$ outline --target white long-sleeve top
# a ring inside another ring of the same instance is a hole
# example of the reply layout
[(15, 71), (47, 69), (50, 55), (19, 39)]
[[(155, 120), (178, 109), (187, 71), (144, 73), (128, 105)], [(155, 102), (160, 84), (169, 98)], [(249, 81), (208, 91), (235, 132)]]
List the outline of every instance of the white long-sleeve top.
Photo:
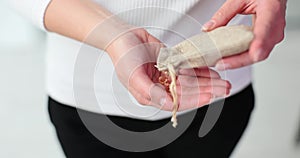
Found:
[[(48, 95), (59, 102), (71, 106), (98, 113), (149, 120), (157, 120), (170, 117), (171, 113), (152, 107), (139, 105), (126, 89), (123, 87), (116, 77), (113, 65), (108, 55), (103, 51), (66, 37), (53, 33), (47, 32), (47, 63), (47, 91)], [(123, 19), (128, 23), (146, 28), (150, 33), (169, 46), (175, 45), (181, 41), (200, 32), (202, 26), (218, 9), (226, 0), (97, 0), (95, 1)], [(22, 1), (12, 0), (13, 4), (18, 11), (30, 20), (38, 27), (46, 31), (44, 25), (44, 13), (51, 0), (30, 0)], [(222, 77), (230, 81), (232, 85), (231, 95), (237, 93), (247, 86), (251, 81), (251, 67), (249, 66), (233, 70), (228, 70), (220, 73)], [(243, 16), (239, 15), (232, 20), (230, 24), (242, 24), (251, 25), (251, 18), (248, 16)]]

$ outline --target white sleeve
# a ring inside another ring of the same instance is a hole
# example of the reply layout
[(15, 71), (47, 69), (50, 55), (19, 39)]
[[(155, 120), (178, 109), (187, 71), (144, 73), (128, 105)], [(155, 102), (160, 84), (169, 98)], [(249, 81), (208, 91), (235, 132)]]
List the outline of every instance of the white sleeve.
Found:
[(14, 9), (18, 11), (21, 15), (28, 19), (36, 26), (45, 31), (46, 31), (46, 29), (44, 23), (44, 18), (45, 12), (51, 0), (8, 0), (8, 1)]

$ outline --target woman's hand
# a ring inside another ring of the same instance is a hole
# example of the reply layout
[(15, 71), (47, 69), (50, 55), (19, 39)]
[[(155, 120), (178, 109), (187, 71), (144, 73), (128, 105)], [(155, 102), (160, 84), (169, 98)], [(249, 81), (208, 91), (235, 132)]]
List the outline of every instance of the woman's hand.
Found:
[(253, 18), (254, 26), (254, 33), (255, 37), (250, 47), (249, 51), (243, 53), (239, 55), (234, 56), (225, 58), (217, 63), (216, 68), (220, 70), (237, 68), (255, 63), (266, 59), (269, 55), (274, 46), (278, 43), (283, 40), (284, 36), (285, 20), (285, 16), (286, 6), (287, 0), (227, 0), (219, 10), (215, 14), (210, 21), (205, 24), (202, 29), (205, 31), (209, 31), (214, 29), (220, 26), (226, 25), (235, 15), (240, 14), (254, 14), (254, 20)]
[[(119, 79), (122, 83), (130, 92), (140, 104), (154, 106), (171, 112), (173, 107), (172, 99), (163, 86), (159, 84), (158, 79), (161, 74), (154, 66), (160, 49), (163, 46), (160, 41), (148, 33), (146, 30), (138, 28), (139, 29), (133, 29), (118, 38), (109, 45), (106, 50), (110, 56), (115, 67), (115, 69)], [(179, 111), (199, 107), (207, 104), (211, 102), (214, 97), (223, 97), (228, 95), (231, 87), (229, 82), (221, 79), (217, 72), (210, 70), (207, 67), (202, 69), (191, 69), (181, 70), (178, 72), (177, 83), (177, 88), (179, 103)]]

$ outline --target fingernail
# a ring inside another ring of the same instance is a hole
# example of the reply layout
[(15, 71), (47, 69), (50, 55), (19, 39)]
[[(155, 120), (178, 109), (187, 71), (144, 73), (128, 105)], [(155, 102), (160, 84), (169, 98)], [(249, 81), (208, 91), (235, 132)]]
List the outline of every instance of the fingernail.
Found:
[(228, 97), (229, 96), (231, 92), (230, 93), (230, 89), (227, 89), (227, 91), (225, 97)]
[(263, 52), (263, 51), (264, 50), (260, 49), (258, 50), (257, 50), (255, 54), (253, 56), (253, 61), (256, 62), (260, 61), (260, 58)]
[(218, 63), (215, 67), (217, 70), (222, 71), (230, 68), (231, 67), (230, 64), (226, 63)]
[(202, 26), (202, 31), (207, 31), (211, 29), (215, 24), (215, 21), (211, 20), (209, 21)]
[(231, 82), (227, 80), (226, 82), (227, 82), (228, 89), (230, 90), (232, 87), (231, 83), (229, 83)]

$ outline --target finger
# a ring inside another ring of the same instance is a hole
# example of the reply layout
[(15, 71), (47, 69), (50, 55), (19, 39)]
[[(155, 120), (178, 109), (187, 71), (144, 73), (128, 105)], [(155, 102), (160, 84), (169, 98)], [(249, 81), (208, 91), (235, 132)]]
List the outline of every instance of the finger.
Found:
[(245, 2), (244, 1), (236, 0), (227, 0), (221, 7), (213, 16), (210, 21), (209, 21), (203, 25), (202, 30), (203, 31), (210, 31), (218, 27), (226, 25), (233, 17), (241, 11), (245, 4)]
[(261, 60), (263, 59), (261, 58), (266, 58), (269, 52), (268, 51), (270, 50), (269, 42), (267, 41), (270, 41), (265, 38), (270, 37), (269, 34), (270, 27), (269, 23), (265, 23), (264, 18), (265, 20), (265, 16), (271, 16), (267, 13), (266, 15), (262, 16), (257, 16), (254, 24), (254, 28), (253, 32), (254, 34), (254, 38), (250, 46), (249, 50), (250, 60), (251, 58), (253, 62), (257, 62)]
[[(249, 52), (250, 55), (253, 61), (256, 62), (262, 61), (268, 57), (275, 44), (279, 42), (283, 39), (284, 35), (285, 19), (283, 13), (281, 15), (281, 5), (283, 5), (279, 2), (275, 1), (271, 4), (260, 4), (260, 7), (257, 8), (256, 14), (257, 14), (254, 25), (254, 30), (253, 30), (255, 37), (250, 47)], [(262, 1), (261, 3), (266, 3)]]
[(210, 93), (214, 95), (216, 97), (222, 97), (227, 96), (230, 92), (230, 88), (219, 86), (205, 86), (193, 87), (189, 87), (177, 86), (177, 91), (178, 95), (183, 96), (197, 95), (201, 95), (203, 93)]
[[(158, 84), (153, 83), (147, 74), (145, 74), (141, 67), (132, 74), (133, 78), (128, 81), (132, 81), (128, 84), (130, 85), (128, 89), (129, 89), (132, 94), (139, 103), (143, 105), (149, 105), (154, 106), (161, 109), (171, 111), (173, 106), (172, 99), (166, 92), (164, 88)], [(140, 83), (138, 84), (135, 83)]]
[(215, 67), (217, 70), (221, 71), (229, 69), (233, 69), (242, 67), (253, 64), (254, 62), (251, 57), (248, 51), (237, 55), (229, 56), (231, 57), (226, 57), (218, 61)]
[(200, 77), (215, 78), (220, 78), (220, 75), (218, 74), (219, 73), (211, 69), (207, 68), (195, 68), (193, 69), (180, 69), (178, 73), (180, 74), (178, 75), (182, 75), (195, 76)]
[(177, 79), (177, 83), (175, 84), (186, 87), (191, 87), (208, 86), (220, 86), (230, 88), (231, 86), (231, 85), (228, 81), (220, 79), (202, 78), (190, 76), (179, 75)]
[(204, 94), (197, 95), (183, 96), (179, 97), (179, 106), (178, 111), (184, 111), (182, 110), (192, 109), (204, 106), (210, 103), (214, 98), (214, 96), (212, 94), (208, 93), (202, 93)]
[(154, 84), (156, 85), (152, 87), (150, 91), (150, 100), (149, 105), (151, 105), (162, 110), (168, 111), (172, 111), (173, 109), (173, 101), (172, 97), (168, 94), (163, 86), (159, 84)]

